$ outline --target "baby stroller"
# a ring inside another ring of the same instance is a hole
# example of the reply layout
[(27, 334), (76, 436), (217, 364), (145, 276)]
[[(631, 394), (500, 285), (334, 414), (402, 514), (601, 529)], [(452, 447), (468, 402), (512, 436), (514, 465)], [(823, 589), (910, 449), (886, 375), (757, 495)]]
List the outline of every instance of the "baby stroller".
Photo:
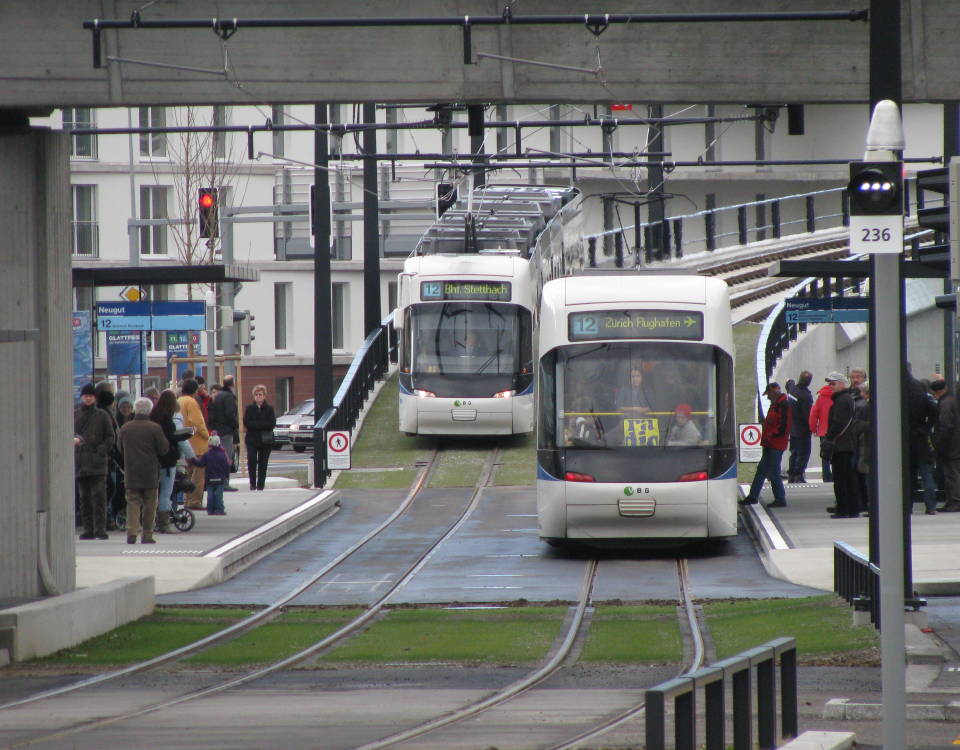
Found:
[[(192, 511), (183, 506), (183, 493), (192, 491), (195, 486), (191, 480), (178, 470), (174, 480), (173, 490), (171, 494), (171, 514), (170, 519), (176, 528), (182, 532), (190, 531), (195, 524), (195, 517)], [(126, 529), (126, 506), (115, 515), (115, 521), (118, 528)]]

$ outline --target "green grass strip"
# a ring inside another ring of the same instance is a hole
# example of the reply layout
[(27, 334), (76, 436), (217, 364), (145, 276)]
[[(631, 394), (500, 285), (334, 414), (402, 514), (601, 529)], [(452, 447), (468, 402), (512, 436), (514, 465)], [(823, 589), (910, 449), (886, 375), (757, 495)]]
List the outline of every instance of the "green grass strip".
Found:
[(566, 607), (525, 607), (518, 608), (467, 610), (399, 609), (320, 660), (326, 662), (447, 662), (505, 664), (536, 662), (544, 658), (560, 630), (566, 611)]
[(682, 643), (676, 606), (598, 606), (591, 620), (589, 634), (580, 660), (584, 662), (627, 663), (679, 663), (682, 658)]
[(479, 479), (483, 465), (493, 447), (492, 443), (485, 440), (451, 440), (443, 440), (443, 449), (438, 455), (439, 462), (432, 475), (429, 486), (433, 488), (454, 488), (474, 486)]
[(184, 663), (196, 666), (222, 666), (227, 667), (278, 661), (299, 652), (339, 629), (347, 622), (358, 616), (363, 611), (358, 609), (325, 609), (321, 610), (294, 610), (283, 614), (273, 621), (224, 644), (186, 659)]
[(503, 448), (500, 461), (501, 465), (497, 468), (494, 479), (494, 484), (498, 486), (534, 486), (536, 477), (536, 438), (534, 434), (520, 435), (504, 439), (502, 443)]
[(854, 627), (852, 623), (852, 611), (846, 603), (831, 594), (806, 598), (774, 600), (740, 600), (705, 604), (703, 608), (718, 658), (726, 658), (778, 637), (793, 637), (797, 639), (798, 656), (801, 662), (828, 662), (842, 664), (845, 656), (859, 655), (858, 664), (874, 650), (879, 648), (879, 636), (871, 625)]
[(399, 430), (397, 377), (395, 376), (385, 383), (372, 406), (356, 438), (352, 453), (352, 467), (357, 468), (397, 468), (401, 470), (381, 471), (349, 471), (341, 473), (335, 487), (342, 489), (356, 488), (367, 489), (401, 489), (409, 487), (416, 475), (416, 462), (427, 457), (432, 446), (432, 440), (405, 436)]
[(166, 608), (157, 608), (155, 613), (86, 641), (76, 646), (36, 660), (32, 663), (43, 665), (117, 665), (133, 663), (146, 660), (181, 647), (212, 634), (252, 614), (256, 610), (235, 608)]

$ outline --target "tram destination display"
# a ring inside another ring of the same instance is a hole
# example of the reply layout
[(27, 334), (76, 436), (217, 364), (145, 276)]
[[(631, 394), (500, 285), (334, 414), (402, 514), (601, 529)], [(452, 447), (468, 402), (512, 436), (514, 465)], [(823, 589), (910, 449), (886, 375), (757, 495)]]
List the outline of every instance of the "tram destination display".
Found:
[(439, 280), (437, 281), (422, 281), (420, 287), (420, 296), (423, 301), (467, 300), (509, 302), (511, 298), (511, 282), (472, 281), (458, 280)]
[(671, 339), (697, 341), (703, 340), (703, 314), (699, 312), (689, 312), (673, 310), (606, 310), (572, 313), (568, 316), (569, 338), (570, 342), (579, 341), (618, 339)]

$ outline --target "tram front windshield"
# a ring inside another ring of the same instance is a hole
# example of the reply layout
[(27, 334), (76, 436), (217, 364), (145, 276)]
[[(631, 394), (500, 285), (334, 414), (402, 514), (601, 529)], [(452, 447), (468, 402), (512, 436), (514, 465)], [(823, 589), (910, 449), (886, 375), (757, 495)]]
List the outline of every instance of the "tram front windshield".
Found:
[(440, 397), (490, 397), (508, 390), (522, 391), (532, 380), (531, 317), (528, 310), (513, 304), (486, 302), (447, 302), (413, 305), (409, 329), (410, 374), (413, 387), (429, 391)]
[(732, 460), (735, 436), (731, 357), (715, 347), (698, 343), (618, 342), (574, 344), (551, 352), (541, 361), (540, 449), (554, 452), (555, 456), (541, 456), (560, 473), (579, 472), (600, 481), (674, 481), (681, 475), (701, 471), (714, 475)]

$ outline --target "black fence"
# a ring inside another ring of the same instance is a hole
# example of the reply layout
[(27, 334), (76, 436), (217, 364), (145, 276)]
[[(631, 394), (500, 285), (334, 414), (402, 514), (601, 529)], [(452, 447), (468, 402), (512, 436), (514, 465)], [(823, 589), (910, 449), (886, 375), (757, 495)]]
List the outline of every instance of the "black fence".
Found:
[(598, 255), (613, 257), (615, 267), (631, 267), (682, 258), (685, 252), (713, 251), (724, 246), (740, 245), (797, 234), (814, 232), (818, 229), (849, 225), (849, 205), (844, 187), (814, 192), (761, 200), (751, 203), (713, 208), (691, 214), (667, 218), (659, 222), (638, 224), (589, 236), (591, 267), (599, 261)]
[(378, 328), (369, 334), (357, 352), (333, 399), (333, 405), (322, 414), (314, 426), (314, 444), (321, 457), (322, 468), (314, 479), (315, 487), (323, 487), (331, 472), (326, 463), (325, 432), (329, 430), (339, 430), (348, 431), (354, 428), (363, 406), (378, 380), (382, 379), (388, 371), (390, 362), (396, 362), (397, 346), (397, 337), (392, 313), (383, 320)]
[[(693, 750), (701, 746), (709, 750), (724, 750), (729, 747), (739, 750), (777, 747), (777, 700), (779, 687), (780, 738), (789, 739), (798, 735), (797, 676), (796, 640), (785, 636), (707, 667), (650, 688), (645, 692), (646, 714), (646, 750), (663, 750), (667, 747), (668, 703), (673, 701), (674, 746), (679, 750)], [(697, 695), (702, 695), (704, 710), (704, 745), (699, 743), (697, 725)], [(728, 716), (732, 719), (732, 744), (726, 743), (726, 724)], [(727, 687), (733, 699), (729, 711), (726, 705)], [(779, 659), (780, 675), (777, 681), (776, 666)], [(753, 696), (755, 670), (756, 701)], [(757, 745), (753, 744), (756, 727)]]
[(846, 543), (839, 541), (834, 541), (834, 592), (859, 611), (869, 611), (871, 623), (879, 630), (880, 626), (880, 569), (864, 555)]

